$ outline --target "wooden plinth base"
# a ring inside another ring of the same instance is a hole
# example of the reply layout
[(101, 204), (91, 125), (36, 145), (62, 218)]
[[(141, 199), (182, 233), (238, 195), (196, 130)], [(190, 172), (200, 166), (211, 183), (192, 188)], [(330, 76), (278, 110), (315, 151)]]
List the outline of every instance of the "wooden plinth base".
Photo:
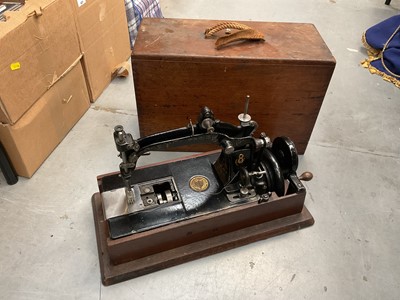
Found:
[(307, 208), (304, 206), (301, 212), (284, 217), (216, 236), (195, 242), (169, 250), (161, 252), (137, 259), (119, 264), (112, 264), (110, 258), (108, 247), (108, 242), (109, 236), (107, 222), (104, 218), (100, 193), (95, 193), (92, 198), (92, 202), (101, 272), (102, 281), (104, 285), (110, 285), (173, 266), (203, 257), (248, 244), (257, 241), (313, 225), (314, 220)]

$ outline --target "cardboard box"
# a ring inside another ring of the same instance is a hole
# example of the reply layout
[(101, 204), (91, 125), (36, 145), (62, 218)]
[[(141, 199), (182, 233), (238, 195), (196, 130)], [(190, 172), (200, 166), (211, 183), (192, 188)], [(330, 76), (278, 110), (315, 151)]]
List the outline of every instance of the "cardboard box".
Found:
[(4, 147), (9, 157), (14, 168), (19, 176), (31, 177), (86, 111), (89, 107), (90, 103), (82, 67), (79, 61), (63, 78), (54, 84), (24, 115), (16, 124), (12, 125), (4, 124), (0, 125), (0, 140)]
[(18, 11), (10, 11), (5, 13), (7, 22), (0, 22), (0, 123), (13, 124), (19, 120), (22, 116), (66, 71), (73, 64), (80, 59), (80, 50), (76, 27), (73, 21), (73, 11), (70, 4), (64, 0), (30, 0)]
[(70, 0), (74, 9), (78, 32), (81, 50), (83, 54), (83, 60), (84, 70), (91, 99), (94, 102), (108, 85), (110, 83), (117, 66), (124, 62), (129, 58), (131, 51), (124, 1), (122, 0)]

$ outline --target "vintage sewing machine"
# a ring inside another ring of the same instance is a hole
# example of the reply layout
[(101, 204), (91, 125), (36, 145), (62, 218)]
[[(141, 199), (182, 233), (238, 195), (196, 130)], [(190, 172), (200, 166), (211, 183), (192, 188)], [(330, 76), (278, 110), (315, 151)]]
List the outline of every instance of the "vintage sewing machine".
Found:
[[(239, 126), (217, 120), (207, 106), (202, 109), (196, 124), (190, 122), (188, 126), (144, 137), (136, 140), (120, 126), (115, 126), (114, 141), (121, 158), (120, 172), (98, 176), (99, 193), (93, 195), (92, 200), (103, 284), (107, 285), (259, 240), (312, 225), (314, 220), (304, 205), (306, 190), (301, 180), (311, 180), (312, 174), (307, 172), (297, 177), (298, 158), (296, 148), (288, 137), (278, 137), (272, 141), (264, 132), (257, 138), (252, 136), (258, 125), (247, 112), (248, 101), (244, 113), (239, 115)], [(153, 150), (164, 150), (173, 147), (201, 143), (218, 145), (223, 149), (140, 168), (136, 168), (137, 159)]]

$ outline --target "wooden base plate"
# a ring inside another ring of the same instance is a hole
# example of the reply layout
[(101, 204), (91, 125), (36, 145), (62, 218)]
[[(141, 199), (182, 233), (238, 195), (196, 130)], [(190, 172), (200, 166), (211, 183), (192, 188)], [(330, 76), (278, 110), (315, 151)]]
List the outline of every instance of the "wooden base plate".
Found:
[(257, 241), (313, 225), (315, 220), (305, 206), (300, 213), (295, 214), (238, 230), (196, 242), (127, 262), (116, 265), (111, 263), (107, 247), (108, 233), (107, 222), (104, 217), (103, 212), (100, 193), (95, 193), (92, 198), (92, 203), (97, 241), (102, 281), (106, 286), (180, 264), (203, 257), (248, 244)]

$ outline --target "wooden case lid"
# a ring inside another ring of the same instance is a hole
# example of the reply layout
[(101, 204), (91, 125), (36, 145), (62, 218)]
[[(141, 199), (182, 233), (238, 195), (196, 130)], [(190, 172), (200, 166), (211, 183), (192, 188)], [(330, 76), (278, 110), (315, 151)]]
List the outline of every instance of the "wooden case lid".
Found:
[(220, 61), (249, 62), (267, 64), (286, 63), (307, 65), (320, 64), (335, 65), (335, 60), (332, 54), (313, 24), (301, 23), (288, 23), (241, 21), (236, 21), (262, 32), (265, 36), (265, 41), (249, 41), (233, 44), (218, 51), (215, 47), (215, 42), (218, 37), (225, 35), (224, 31), (220, 31), (211, 38), (204, 38), (205, 29), (225, 21), (189, 19), (151, 18), (144, 18), (141, 24), (132, 54), (132, 59), (179, 61), (191, 61), (189, 60), (216, 62)]

